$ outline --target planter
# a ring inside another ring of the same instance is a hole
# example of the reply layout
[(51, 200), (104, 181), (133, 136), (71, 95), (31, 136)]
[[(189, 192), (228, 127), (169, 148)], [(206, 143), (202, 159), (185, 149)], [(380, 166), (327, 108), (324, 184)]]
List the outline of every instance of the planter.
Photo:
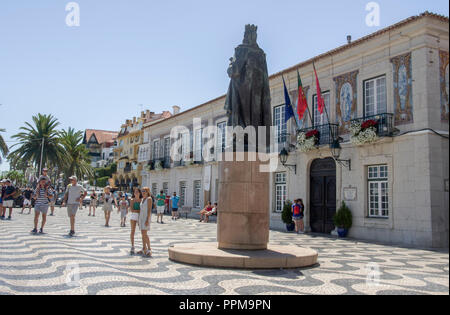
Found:
[(286, 224), (286, 228), (288, 232), (291, 232), (295, 230), (295, 223), (289, 223), (291, 224)]
[(347, 237), (348, 233), (348, 229), (343, 228), (339, 228), (337, 229), (338, 235), (339, 237), (343, 238)]

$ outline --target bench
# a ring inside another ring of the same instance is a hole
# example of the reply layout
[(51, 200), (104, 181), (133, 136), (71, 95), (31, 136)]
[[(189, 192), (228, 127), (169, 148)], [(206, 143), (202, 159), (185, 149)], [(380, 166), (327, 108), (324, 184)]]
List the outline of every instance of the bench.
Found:
[(180, 218), (182, 216), (180, 215), (185, 215), (186, 220), (187, 219), (189, 214), (191, 214), (192, 208), (187, 206), (183, 206), (179, 211)]

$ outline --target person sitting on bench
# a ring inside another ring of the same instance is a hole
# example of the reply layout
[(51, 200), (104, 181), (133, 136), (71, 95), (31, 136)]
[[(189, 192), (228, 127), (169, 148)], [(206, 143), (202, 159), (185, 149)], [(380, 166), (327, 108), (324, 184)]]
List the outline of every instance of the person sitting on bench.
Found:
[(212, 204), (209, 200), (208, 202), (204, 209), (203, 209), (199, 212), (196, 214), (200, 214), (200, 218), (199, 222), (204, 222), (202, 221), (206, 218), (206, 214), (207, 214), (213, 210)]
[(214, 205), (213, 209), (209, 212), (205, 214), (205, 219), (203, 221), (204, 223), (208, 223), (209, 221), (209, 217), (212, 215), (217, 215), (217, 210), (218, 204), (216, 203), (218, 202), (214, 203)]

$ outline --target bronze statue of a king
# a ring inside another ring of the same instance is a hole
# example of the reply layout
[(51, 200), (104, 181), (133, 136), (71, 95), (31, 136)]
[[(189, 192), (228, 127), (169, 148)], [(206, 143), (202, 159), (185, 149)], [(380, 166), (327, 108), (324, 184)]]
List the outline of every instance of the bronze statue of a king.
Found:
[(228, 126), (234, 127), (239, 126), (245, 128), (252, 125), (258, 133), (258, 126), (266, 126), (265, 135), (257, 135), (260, 137), (265, 136), (265, 148), (260, 148), (260, 151), (266, 151), (270, 144), (270, 127), (272, 124), (271, 103), (268, 74), (266, 59), (266, 55), (262, 49), (257, 45), (257, 26), (253, 25), (246, 25), (245, 33), (243, 43), (235, 49), (235, 56), (230, 59), (231, 63), (228, 69), (228, 74), (231, 79), (225, 104), (225, 108), (228, 118)]

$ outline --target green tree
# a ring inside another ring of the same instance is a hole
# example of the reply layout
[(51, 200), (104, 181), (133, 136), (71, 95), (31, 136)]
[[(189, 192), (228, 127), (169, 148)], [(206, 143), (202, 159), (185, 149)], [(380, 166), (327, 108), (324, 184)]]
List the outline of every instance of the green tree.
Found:
[(25, 182), (25, 176), (23, 172), (15, 170), (12, 170), (7, 173), (5, 177), (11, 180), (18, 186), (22, 186)]
[[(32, 116), (33, 124), (26, 122), (24, 126), (20, 128), (21, 132), (11, 137), (19, 142), (12, 147), (18, 147), (10, 154), (12, 159), (19, 159), (23, 161), (29, 161), (38, 167), (42, 164), (42, 167), (46, 166), (48, 167), (59, 164), (63, 155), (63, 148), (60, 143), (59, 134), (56, 128), (60, 125), (56, 118), (51, 115), (45, 115), (39, 114), (36, 116)], [(43, 153), (41, 162), (41, 152)]]
[(81, 180), (83, 179), (85, 175), (90, 178), (92, 178), (94, 174), (93, 169), (90, 164), (91, 163), (88, 151), (83, 143), (83, 136), (84, 136), (82, 131), (76, 131), (72, 128), (69, 127), (68, 130), (63, 130), (60, 134), (60, 141), (63, 147), (62, 162), (61, 169), (62, 169), (66, 179), (67, 180), (70, 176), (75, 175)]
[[(9, 151), (8, 146), (6, 144), (4, 139), (2, 135), (0, 133), (0, 164), (2, 161), (2, 157), (6, 157)], [(0, 128), (0, 132), (5, 132), (5, 129)]]

